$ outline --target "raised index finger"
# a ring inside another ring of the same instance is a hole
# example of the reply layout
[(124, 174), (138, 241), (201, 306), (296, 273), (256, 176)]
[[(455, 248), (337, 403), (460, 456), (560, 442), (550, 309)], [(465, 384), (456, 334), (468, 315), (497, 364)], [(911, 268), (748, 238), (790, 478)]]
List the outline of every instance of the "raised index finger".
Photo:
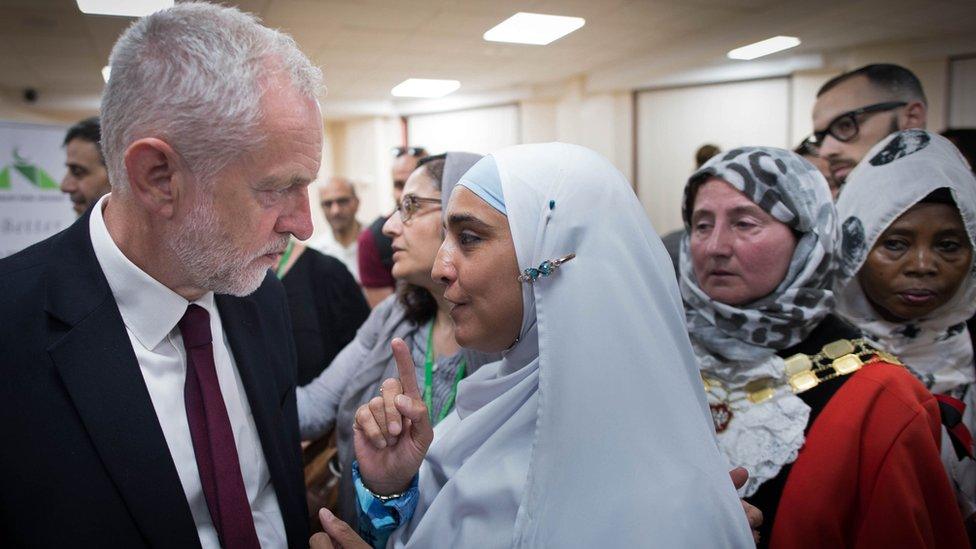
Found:
[(391, 343), (392, 348), (404, 394), (409, 397), (418, 400), (422, 398), (417, 382), (415, 365), (410, 352), (405, 343), (401, 338), (394, 338)]

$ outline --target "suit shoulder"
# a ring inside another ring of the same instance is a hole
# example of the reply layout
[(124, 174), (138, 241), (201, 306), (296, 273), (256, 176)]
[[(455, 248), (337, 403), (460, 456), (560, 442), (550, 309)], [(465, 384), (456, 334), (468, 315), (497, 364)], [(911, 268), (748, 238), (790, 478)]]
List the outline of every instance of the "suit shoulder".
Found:
[(12, 277), (23, 276), (23, 272), (42, 267), (48, 263), (51, 257), (53, 244), (59, 235), (55, 235), (4, 258), (0, 259), (0, 280), (7, 279)]

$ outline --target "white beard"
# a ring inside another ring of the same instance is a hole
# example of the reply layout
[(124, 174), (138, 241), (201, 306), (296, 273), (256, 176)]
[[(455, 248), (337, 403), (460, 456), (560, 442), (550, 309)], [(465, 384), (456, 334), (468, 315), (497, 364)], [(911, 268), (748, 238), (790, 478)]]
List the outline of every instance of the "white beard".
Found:
[(261, 255), (283, 251), (287, 244), (289, 236), (284, 235), (256, 253), (235, 249), (231, 243), (232, 238), (221, 229), (210, 194), (203, 191), (201, 198), (189, 213), (184, 224), (167, 238), (168, 243), (194, 286), (220, 294), (228, 294), (241, 297), (251, 294), (261, 285), (267, 273), (267, 269), (252, 264)]

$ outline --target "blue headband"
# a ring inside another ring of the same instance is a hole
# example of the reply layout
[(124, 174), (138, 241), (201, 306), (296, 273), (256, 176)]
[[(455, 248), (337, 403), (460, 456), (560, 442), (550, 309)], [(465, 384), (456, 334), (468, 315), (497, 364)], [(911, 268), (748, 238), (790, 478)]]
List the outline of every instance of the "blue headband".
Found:
[(500, 178), (495, 161), (491, 156), (486, 156), (480, 160), (462, 176), (458, 184), (470, 190), (498, 211), (507, 216)]

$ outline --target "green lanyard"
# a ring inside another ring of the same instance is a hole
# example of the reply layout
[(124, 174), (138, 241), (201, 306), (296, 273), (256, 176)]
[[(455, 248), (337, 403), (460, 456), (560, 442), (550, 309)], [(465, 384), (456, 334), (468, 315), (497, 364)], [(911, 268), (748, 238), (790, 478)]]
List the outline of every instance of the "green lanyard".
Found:
[(459, 382), (464, 378), (466, 366), (466, 360), (463, 358), (458, 367), (451, 392), (441, 409), (435, 420), (434, 416), (432, 392), (433, 394), (433, 379), (434, 345), (433, 339), (434, 323), (432, 320), (428, 335), (427, 346), (425, 360), (425, 382), (423, 398), (428, 410), (432, 424), (436, 424), (443, 420), (453, 407), (457, 392)]
[(276, 276), (280, 279), (282, 279), (284, 275), (284, 270), (290, 258), (293, 251), (294, 245), (294, 241), (289, 239), (286, 249), (281, 258), (277, 267), (276, 272)]

